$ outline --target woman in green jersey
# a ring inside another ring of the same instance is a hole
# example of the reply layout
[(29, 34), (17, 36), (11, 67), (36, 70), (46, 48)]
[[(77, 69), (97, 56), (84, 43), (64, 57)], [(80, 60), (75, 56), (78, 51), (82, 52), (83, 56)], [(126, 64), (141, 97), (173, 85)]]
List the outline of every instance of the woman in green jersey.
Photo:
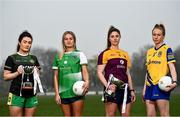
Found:
[[(65, 31), (63, 35), (62, 40), (63, 52), (58, 55), (56, 55), (53, 62), (54, 78), (55, 98), (56, 103), (61, 106), (62, 111), (64, 114), (64, 116), (81, 116), (82, 114), (84, 101), (84, 95), (88, 92), (89, 84), (89, 76), (87, 68), (87, 59), (83, 52), (80, 51), (76, 49), (76, 39), (75, 34), (71, 31)], [(74, 93), (72, 89), (73, 85), (76, 81), (80, 81), (81, 80), (85, 81), (83, 85), (84, 91), (82, 96), (78, 96)]]
[(39, 63), (36, 57), (37, 56), (31, 55), (29, 53), (32, 45), (33, 39), (30, 33), (26, 31), (25, 31), (21, 33), (18, 40), (17, 53), (13, 54), (9, 56), (8, 57), (5, 63), (3, 76), (4, 74), (4, 80), (8, 81), (11, 80), (11, 84), (8, 97), (8, 101), (7, 103), (9, 106), (10, 116), (33, 116), (35, 112), (38, 101), (36, 95), (34, 84), (36, 84), (34, 78), (34, 74), (36, 70), (36, 77), (37, 75), (37, 71), (39, 71), (40, 67)]

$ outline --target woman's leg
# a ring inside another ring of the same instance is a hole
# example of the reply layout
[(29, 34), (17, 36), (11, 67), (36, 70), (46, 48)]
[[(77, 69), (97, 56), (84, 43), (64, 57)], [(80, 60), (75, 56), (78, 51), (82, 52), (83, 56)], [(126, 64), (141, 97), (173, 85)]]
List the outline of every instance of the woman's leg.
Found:
[(66, 117), (72, 116), (72, 109), (71, 104), (62, 104), (60, 105), (63, 113), (65, 117)]
[(108, 117), (112, 117), (115, 116), (117, 108), (117, 104), (115, 103), (110, 102), (106, 102), (105, 105), (106, 116)]
[(30, 108), (24, 108), (24, 116), (28, 116), (31, 117), (35, 114), (36, 108), (37, 107), (34, 107)]
[(169, 111), (169, 100), (160, 99), (156, 101), (157, 103), (158, 108), (160, 113), (160, 116), (166, 116), (166, 117), (170, 116)]
[(152, 117), (156, 116), (156, 105), (155, 101), (146, 100), (145, 103), (146, 103), (146, 107), (147, 115), (148, 117)]
[(84, 105), (84, 100), (79, 100), (72, 103), (73, 112), (73, 116), (82, 116), (83, 109)]
[[(131, 108), (132, 103), (131, 102), (126, 105), (126, 109), (125, 113), (122, 113), (122, 117), (125, 116), (126, 117), (130, 116)], [(119, 108), (120, 113), (121, 113), (122, 106), (120, 106), (121, 108)]]
[(23, 114), (23, 108), (16, 106), (9, 106), (10, 117), (11, 116), (22, 116)]

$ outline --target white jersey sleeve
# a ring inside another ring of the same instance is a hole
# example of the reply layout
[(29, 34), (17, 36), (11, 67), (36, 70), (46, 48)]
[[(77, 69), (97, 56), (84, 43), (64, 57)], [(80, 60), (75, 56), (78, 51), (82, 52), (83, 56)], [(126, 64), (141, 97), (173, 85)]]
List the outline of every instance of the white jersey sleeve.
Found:
[(82, 65), (83, 64), (87, 64), (88, 62), (87, 63), (87, 58), (83, 52), (80, 52), (80, 64)]

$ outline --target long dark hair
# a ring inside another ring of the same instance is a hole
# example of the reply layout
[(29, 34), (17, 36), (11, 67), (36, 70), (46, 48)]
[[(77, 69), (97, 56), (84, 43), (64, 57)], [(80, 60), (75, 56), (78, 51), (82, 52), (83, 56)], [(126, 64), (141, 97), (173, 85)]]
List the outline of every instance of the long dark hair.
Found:
[(19, 43), (21, 43), (21, 42), (24, 37), (28, 37), (31, 38), (32, 42), (33, 40), (33, 38), (31, 34), (26, 30), (24, 31), (19, 35), (17, 47), (17, 53), (19, 51), (20, 47)]
[(108, 29), (107, 42), (107, 49), (109, 49), (111, 45), (111, 43), (109, 39), (110, 38), (110, 34), (115, 31), (116, 32), (120, 35), (121, 38), (121, 35), (120, 30), (114, 27), (115, 26), (110, 26), (109, 31)]

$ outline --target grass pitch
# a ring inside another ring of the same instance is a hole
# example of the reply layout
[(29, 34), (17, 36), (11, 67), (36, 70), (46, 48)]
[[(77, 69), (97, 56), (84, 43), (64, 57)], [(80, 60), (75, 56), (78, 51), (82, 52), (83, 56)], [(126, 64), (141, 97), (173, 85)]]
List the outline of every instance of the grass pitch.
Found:
[[(39, 104), (35, 115), (38, 116), (63, 116), (63, 115), (58, 105), (57, 106), (54, 100), (54, 96), (39, 96)], [(85, 103), (84, 107), (83, 116), (103, 116), (105, 115), (104, 104), (101, 100), (101, 95), (88, 95), (87, 97), (86, 95)], [(133, 105), (131, 115), (134, 116), (146, 116), (146, 112), (144, 103), (142, 103), (140, 94), (137, 94), (137, 98), (135, 103)], [(179, 116), (180, 114), (179, 110), (180, 100), (180, 94), (173, 94), (171, 95), (170, 108), (170, 115), (173, 116)], [(6, 104), (7, 98), (0, 98), (0, 116), (9, 116), (8, 107)], [(117, 112), (117, 115), (119, 115), (119, 112)]]

